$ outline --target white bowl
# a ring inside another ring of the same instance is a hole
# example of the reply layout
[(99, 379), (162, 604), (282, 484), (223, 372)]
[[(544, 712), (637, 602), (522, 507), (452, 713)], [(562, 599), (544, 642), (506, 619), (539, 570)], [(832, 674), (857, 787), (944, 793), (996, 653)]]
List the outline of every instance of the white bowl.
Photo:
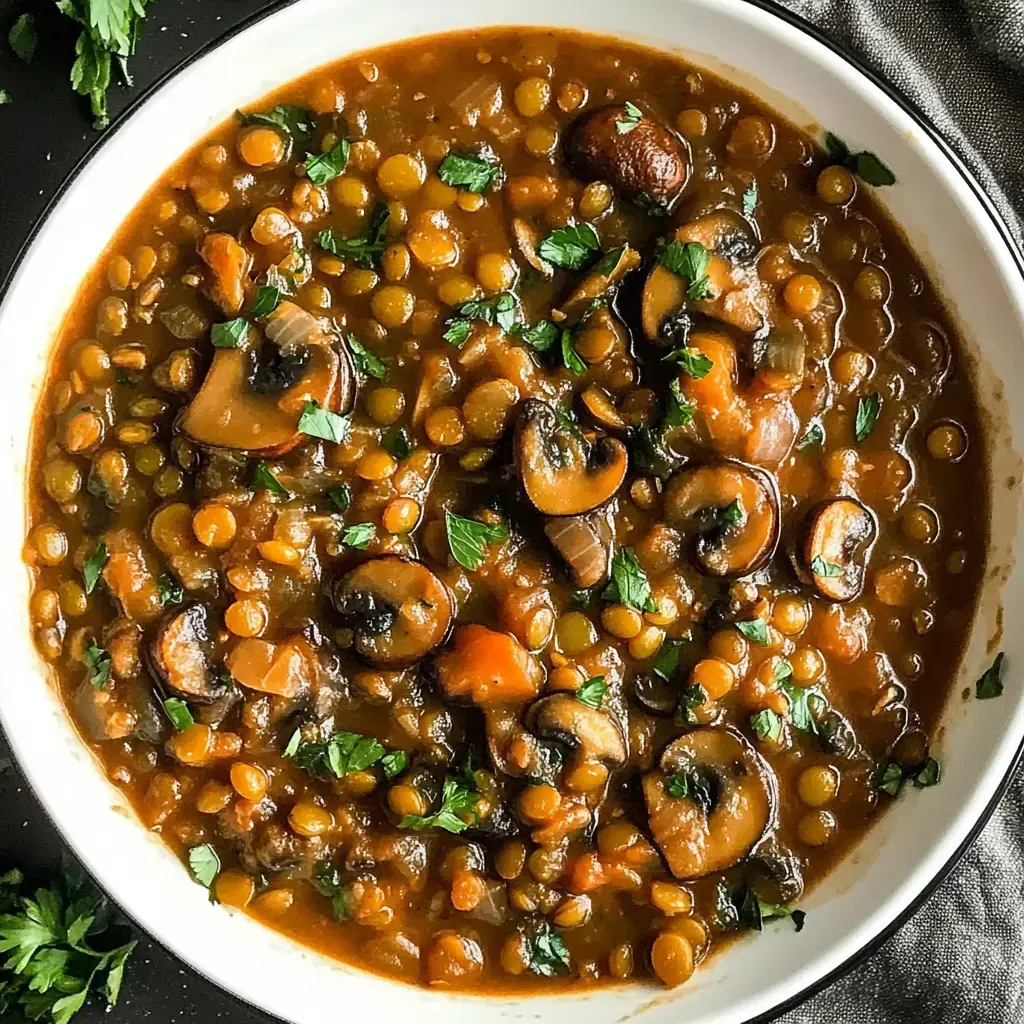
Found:
[[(125, 217), (173, 160), (233, 111), (321, 63), (399, 38), (508, 21), (501, 9), (472, 0), (394, 0), (367, 6), (364, 0), (301, 0), (236, 32), (192, 61), (135, 105), (133, 114), (106, 133), (90, 161), (73, 175), (21, 259), (0, 311), (7, 393), (0, 414), (0, 472), (11, 492), (0, 508), (0, 576), (6, 579), (0, 641), (6, 657), (0, 717), (22, 769), (58, 827), (97, 881), (150, 934), (217, 984), (295, 1024), (321, 1024), (325, 1012), (466, 1024), (531, 1017), (546, 1024), (583, 1011), (594, 1024), (641, 1015), (648, 1024), (684, 1018), (691, 1024), (750, 1020), (791, 1002), (873, 944), (939, 879), (983, 821), (1016, 759), (1024, 728), (1024, 696), (1013, 675), (1001, 700), (950, 700), (936, 744), (946, 770), (940, 788), (906, 794), (830, 877), (806, 899), (807, 925), (799, 935), (785, 922), (736, 943), (675, 992), (633, 985), (564, 996), (484, 1000), (415, 989), (330, 961), (236, 913), (212, 905), (158, 838), (147, 833), (78, 738), (56, 698), (29, 639), (27, 575), (20, 558), (24, 525), (21, 505), (29, 428), (51, 341), (78, 285)], [(958, 160), (893, 96), (793, 17), (745, 0), (517, 0), (514, 17), (520, 25), (569, 27), (617, 35), (678, 52), (752, 89), (801, 125), (826, 125), (851, 143), (882, 154), (899, 181), (883, 198), (943, 289), (971, 348), (991, 437), (993, 542), (988, 580), (956, 694), (974, 681), (1000, 646), (1012, 667), (1024, 661), (1024, 630), (1001, 635), (1001, 602), (1012, 609), (1024, 606), (1024, 573), (1014, 566), (1021, 467), (1015, 451), (1024, 430), (1024, 401), (1009, 405), (1004, 396), (1024, 390), (1022, 265), (992, 207)]]

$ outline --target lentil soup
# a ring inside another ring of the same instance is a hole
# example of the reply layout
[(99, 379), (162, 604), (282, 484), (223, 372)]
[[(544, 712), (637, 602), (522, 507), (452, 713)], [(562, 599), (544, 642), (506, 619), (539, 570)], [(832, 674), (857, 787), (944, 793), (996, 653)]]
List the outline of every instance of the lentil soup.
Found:
[(85, 283), (57, 341), (35, 428), (27, 545), (35, 639), (82, 734), (150, 829), (162, 835), (214, 897), (336, 958), (435, 988), (533, 991), (631, 978), (678, 985), (734, 933), (802, 926), (801, 898), (907, 784), (934, 785), (941, 770), (929, 747), (973, 615), (988, 539), (987, 470), (975, 399), (953, 325), (921, 267), (870, 192), (892, 182), (882, 154), (852, 152), (834, 135), (826, 149), (745, 92), (670, 55), (567, 31), (490, 30), (419, 40), (348, 58), (289, 86), (210, 134), (153, 188)]

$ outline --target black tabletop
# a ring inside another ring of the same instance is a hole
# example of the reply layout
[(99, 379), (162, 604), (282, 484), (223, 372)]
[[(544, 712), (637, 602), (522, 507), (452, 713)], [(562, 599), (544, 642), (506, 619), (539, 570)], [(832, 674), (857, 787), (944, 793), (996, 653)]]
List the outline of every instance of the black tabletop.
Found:
[[(58, 186), (98, 141), (85, 101), (73, 94), (68, 81), (77, 29), (44, 0), (0, 0), (0, 40), (4, 40), (16, 17), (31, 9), (41, 38), (32, 64), (24, 64), (0, 41), (0, 87), (11, 95), (12, 103), (0, 107), (0, 279), (1, 283)], [(228, 996), (141, 934), (116, 1011), (109, 1015), (99, 1000), (76, 1015), (74, 1024), (165, 1022), (179, 1024), (220, 1021), (230, 1024), (272, 1024), (272, 1019)], [(278, 5), (262, 0), (161, 0), (149, 8), (137, 55), (130, 64), (136, 81), (132, 91), (116, 88), (110, 91), (110, 114), (113, 119), (139, 94), (188, 57), (248, 17)], [(9, 752), (0, 733), (0, 871), (19, 866), (31, 879), (44, 879), (59, 872), (64, 843), (9, 760)], [(787, 1022), (800, 1020), (800, 1012), (787, 1016)]]

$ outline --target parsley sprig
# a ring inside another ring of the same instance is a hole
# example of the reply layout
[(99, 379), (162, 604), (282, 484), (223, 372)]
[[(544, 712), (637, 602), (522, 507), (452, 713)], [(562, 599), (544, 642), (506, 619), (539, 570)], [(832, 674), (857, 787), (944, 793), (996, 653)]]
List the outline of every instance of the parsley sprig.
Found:
[(390, 217), (389, 206), (385, 203), (378, 203), (372, 211), (366, 228), (358, 235), (348, 238), (340, 237), (331, 227), (320, 231), (315, 238), (317, 245), (336, 256), (349, 259), (365, 269), (373, 269), (378, 262), (381, 254), (386, 246), (386, 235)]
[(445, 778), (442, 789), (441, 802), (436, 812), (425, 815), (406, 815), (399, 821), (399, 828), (421, 831), (433, 828), (438, 828), (456, 834), (463, 832), (469, 825), (475, 816), (474, 810), (478, 797), (475, 779), (468, 767), (457, 775), (450, 775)]
[(674, 239), (661, 249), (659, 256), (659, 263), (670, 271), (683, 279), (687, 286), (687, 298), (692, 301), (697, 301), (711, 297), (711, 288), (707, 270), (711, 255), (702, 243), (696, 242), (684, 242)]

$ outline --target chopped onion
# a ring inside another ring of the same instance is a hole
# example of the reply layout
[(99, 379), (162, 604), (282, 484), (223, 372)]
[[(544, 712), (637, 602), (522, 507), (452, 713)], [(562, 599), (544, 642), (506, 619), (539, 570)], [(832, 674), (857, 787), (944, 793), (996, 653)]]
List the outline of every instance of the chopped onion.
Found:
[(503, 101), (501, 85), (493, 75), (482, 75), (476, 79), (452, 100), (450, 105), (466, 126), (475, 127), (480, 120), (492, 117), (501, 110)]

